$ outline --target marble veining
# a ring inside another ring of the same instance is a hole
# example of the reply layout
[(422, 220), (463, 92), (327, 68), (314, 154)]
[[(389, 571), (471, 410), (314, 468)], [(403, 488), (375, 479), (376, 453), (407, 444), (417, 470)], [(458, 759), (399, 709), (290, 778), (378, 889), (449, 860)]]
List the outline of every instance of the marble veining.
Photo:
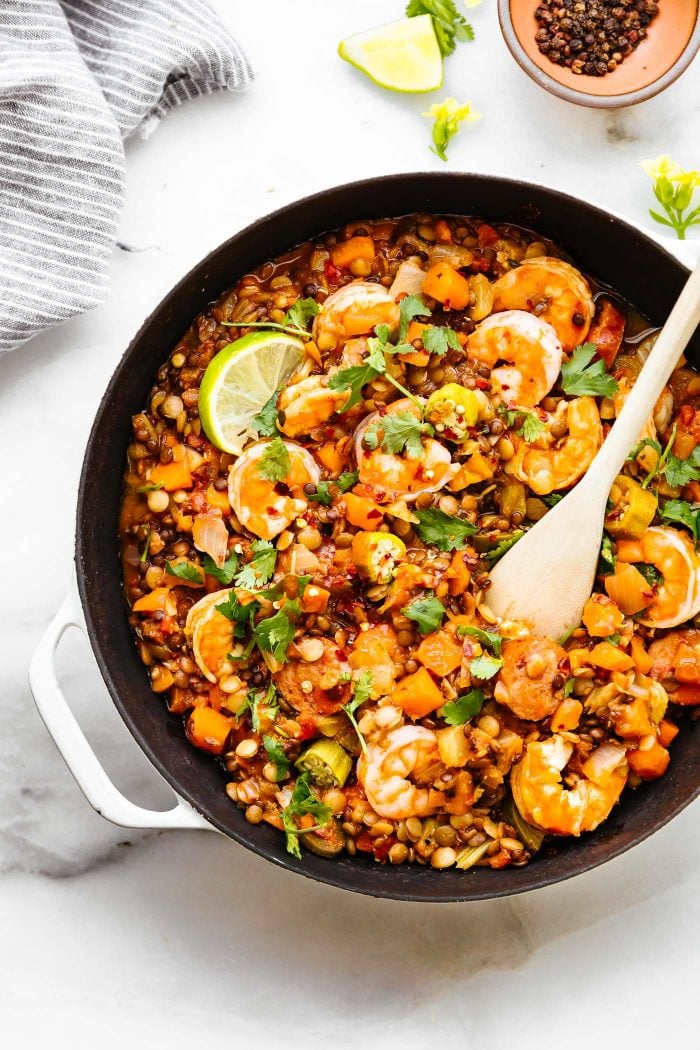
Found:
[[(85, 440), (101, 393), (124, 348), (146, 314), (191, 265), (232, 232), (286, 201), (329, 185), (393, 171), (447, 169), (428, 151), (429, 125), (421, 116), (432, 100), (381, 93), (335, 56), (337, 41), (350, 33), (400, 16), (402, 2), (357, 0), (352, 4), (275, 0), (253, 6), (219, 0), (215, 4), (256, 65), (260, 77), (248, 95), (204, 98), (171, 115), (150, 139), (129, 144), (127, 202), (112, 262), (112, 294), (103, 307), (46, 333), (0, 361), (0, 446), (3, 538), (0, 601), (3, 713), (0, 752), (0, 1021), (7, 1050), (59, 1047), (188, 1046), (270, 1048), (292, 1041), (327, 1047), (442, 1045), (481, 1050), (511, 1043), (539, 1050), (581, 1046), (653, 1048), (698, 1043), (693, 1014), (699, 923), (697, 806), (621, 859), (578, 879), (521, 897), (470, 905), (417, 906), (357, 897), (282, 872), (219, 836), (198, 832), (131, 831), (111, 825), (92, 812), (65, 767), (31, 702), (26, 677), (31, 652), (70, 584), (75, 494)], [(471, 100), (484, 117), (452, 142), (449, 169), (490, 172), (543, 181), (647, 223), (651, 196), (638, 161), (668, 151), (688, 168), (700, 164), (700, 62), (660, 97), (632, 110), (606, 114), (573, 107), (540, 91), (511, 61), (498, 32), (494, 0), (470, 12), (478, 37), (449, 60), (441, 95)], [(166, 809), (172, 795), (148, 765), (111, 704), (85, 640), (71, 631), (58, 652), (59, 678), (76, 714), (112, 778), (134, 801)]]

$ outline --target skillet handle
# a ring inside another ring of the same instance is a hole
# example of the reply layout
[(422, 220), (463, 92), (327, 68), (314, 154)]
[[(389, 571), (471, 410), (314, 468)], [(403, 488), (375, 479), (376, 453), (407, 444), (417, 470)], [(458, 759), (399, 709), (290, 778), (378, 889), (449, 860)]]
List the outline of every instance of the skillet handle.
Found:
[(49, 732), (68, 767), (88, 801), (99, 814), (118, 825), (131, 828), (216, 830), (186, 802), (178, 797), (175, 807), (163, 812), (146, 809), (131, 802), (113, 784), (102, 767), (69, 707), (57, 681), (54, 658), (56, 649), (66, 629), (74, 625), (86, 634), (86, 627), (76, 591), (73, 587), (45, 632), (32, 658), (29, 673), (29, 684), (38, 710)]

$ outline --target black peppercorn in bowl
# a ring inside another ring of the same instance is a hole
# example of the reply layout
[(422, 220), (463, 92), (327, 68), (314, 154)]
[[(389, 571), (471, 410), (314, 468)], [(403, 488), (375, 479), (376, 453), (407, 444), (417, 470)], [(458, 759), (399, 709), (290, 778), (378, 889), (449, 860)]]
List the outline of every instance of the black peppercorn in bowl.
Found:
[(499, 19), (504, 38), (512, 55), (528, 76), (549, 92), (567, 101), (593, 108), (620, 108), (644, 101), (663, 91), (687, 69), (700, 48), (700, 13), (698, 0), (627, 0), (617, 3), (613, 0), (498, 0)]

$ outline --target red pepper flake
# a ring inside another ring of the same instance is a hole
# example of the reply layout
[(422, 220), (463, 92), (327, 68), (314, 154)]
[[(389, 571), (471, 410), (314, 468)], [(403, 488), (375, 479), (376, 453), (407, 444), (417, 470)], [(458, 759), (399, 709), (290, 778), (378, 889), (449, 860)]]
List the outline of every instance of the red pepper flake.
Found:
[(324, 274), (327, 279), (335, 282), (339, 281), (342, 276), (342, 271), (335, 266), (330, 260), (327, 260), (324, 265)]
[(382, 517), (382, 513), (376, 509), (371, 509), (367, 514), (367, 519), (374, 518), (378, 518)]
[(480, 390), (484, 390), (489, 389), (490, 385), (489, 381), (482, 377), (476, 377), (476, 385)]

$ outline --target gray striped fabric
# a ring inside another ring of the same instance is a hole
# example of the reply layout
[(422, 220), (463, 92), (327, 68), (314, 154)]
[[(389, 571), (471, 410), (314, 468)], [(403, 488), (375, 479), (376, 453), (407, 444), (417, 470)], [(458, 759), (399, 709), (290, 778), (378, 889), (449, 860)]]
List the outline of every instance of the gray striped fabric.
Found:
[(204, 0), (0, 0), (0, 352), (12, 349), (41, 330), (100, 304), (108, 293), (108, 266), (124, 195), (124, 139), (136, 131), (147, 134), (170, 109), (191, 98), (223, 89), (241, 90), (253, 80), (248, 61)]

